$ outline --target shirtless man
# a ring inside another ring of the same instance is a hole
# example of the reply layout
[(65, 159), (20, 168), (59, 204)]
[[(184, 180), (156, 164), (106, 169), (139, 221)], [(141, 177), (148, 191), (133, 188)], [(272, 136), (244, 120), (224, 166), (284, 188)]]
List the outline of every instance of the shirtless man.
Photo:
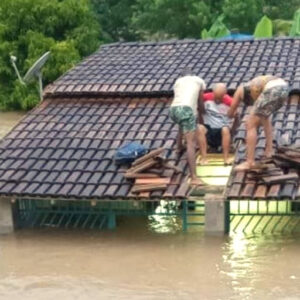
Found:
[(263, 126), (266, 138), (265, 155), (267, 157), (271, 157), (273, 153), (273, 147), (272, 126), (270, 118), (270, 115), (279, 109), (284, 103), (287, 100), (289, 92), (288, 84), (283, 79), (268, 75), (266, 76), (260, 76), (253, 79), (248, 83), (240, 86), (235, 93), (233, 101), (228, 113), (228, 117), (234, 117), (239, 104), (243, 102), (247, 105), (253, 105), (253, 108), (246, 122), (247, 130), (246, 144), (247, 150), (247, 160), (235, 167), (236, 171), (246, 170), (249, 169), (255, 165), (255, 151), (257, 140), (257, 130), (259, 126)]
[(199, 129), (197, 125), (198, 101), (203, 104), (203, 92), (206, 87), (204, 80), (197, 76), (193, 75), (192, 70), (185, 70), (182, 74), (182, 76), (177, 79), (174, 86), (174, 97), (170, 109), (170, 117), (175, 123), (179, 125), (178, 146), (181, 147), (181, 138), (183, 134), (186, 141), (188, 163), (191, 176), (191, 185), (203, 185), (203, 182), (197, 178), (196, 171), (196, 139), (199, 144)]

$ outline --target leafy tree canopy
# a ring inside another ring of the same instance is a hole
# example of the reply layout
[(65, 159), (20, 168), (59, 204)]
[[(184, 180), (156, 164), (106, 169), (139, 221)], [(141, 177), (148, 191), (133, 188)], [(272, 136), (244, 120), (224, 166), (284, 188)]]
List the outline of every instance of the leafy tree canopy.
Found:
[(89, 0), (1, 0), (0, 9), (0, 107), (4, 108), (25, 109), (33, 107), (37, 102), (39, 97), (36, 84), (25, 86), (19, 84), (14, 71), (10, 63), (10, 54), (17, 57), (17, 65), (21, 74), (24, 75), (30, 66), (45, 52), (51, 50), (51, 55), (43, 70), (44, 82), (49, 83), (76, 64), (82, 57), (89, 54), (97, 49), (100, 39), (100, 27), (91, 8)]
[(139, 39), (140, 37), (137, 31), (133, 27), (132, 23), (133, 11), (133, 7), (137, 1), (135, 0), (91, 0), (93, 8), (97, 14), (98, 20), (100, 24), (103, 31), (103, 37), (105, 40), (105, 42), (122, 41), (130, 41)]

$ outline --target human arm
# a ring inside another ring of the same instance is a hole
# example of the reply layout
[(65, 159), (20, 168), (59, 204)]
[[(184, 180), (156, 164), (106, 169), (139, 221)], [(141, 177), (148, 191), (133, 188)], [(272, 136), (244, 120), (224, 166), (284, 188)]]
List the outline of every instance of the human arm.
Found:
[(204, 122), (203, 118), (203, 114), (205, 114), (204, 99), (203, 100), (204, 93), (202, 89), (199, 93), (198, 102), (198, 119), (200, 124), (203, 124)]
[(231, 105), (227, 113), (228, 117), (233, 118), (235, 115), (238, 107), (240, 103), (243, 98), (244, 95), (243, 88), (241, 85), (236, 91), (232, 100)]

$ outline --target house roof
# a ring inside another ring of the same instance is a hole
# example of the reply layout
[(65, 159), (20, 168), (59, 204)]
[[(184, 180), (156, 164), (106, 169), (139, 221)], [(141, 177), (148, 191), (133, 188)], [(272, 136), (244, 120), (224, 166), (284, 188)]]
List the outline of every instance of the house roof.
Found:
[(189, 190), (184, 174), (175, 175), (174, 171), (166, 170), (164, 174), (173, 179), (165, 192), (157, 191), (147, 194), (134, 195), (130, 193), (132, 183), (124, 178), (123, 173), (127, 170), (122, 166), (117, 166), (113, 160), (116, 149), (126, 142), (137, 141), (152, 149), (164, 146), (166, 157), (179, 166), (184, 172), (188, 171), (185, 156), (177, 157), (173, 150), (177, 134), (177, 129), (168, 117), (168, 98), (152, 99), (133, 99), (72, 98), (68, 99), (56, 99), (46, 100), (34, 110), (25, 116), (21, 121), (0, 143), (0, 195), (4, 195), (71, 198), (114, 199), (138, 198), (157, 199), (162, 197), (176, 199), (180, 199), (188, 194)]
[[(295, 199), (300, 200), (300, 180), (292, 181), (286, 181), (280, 184), (268, 184), (261, 182), (259, 178), (251, 177), (250, 178), (246, 172), (233, 172), (229, 180), (228, 186), (226, 191), (227, 199), (233, 200), (234, 199)], [(300, 113), (300, 97), (297, 95), (290, 97), (288, 104), (280, 108), (272, 117), (273, 131), (273, 141), (275, 148), (281, 146), (293, 146), (300, 147), (300, 121), (299, 117)], [(236, 152), (235, 159), (236, 164), (240, 163), (245, 160), (246, 154), (245, 138), (246, 138), (245, 118), (247, 117), (250, 108), (244, 111), (244, 117), (235, 135), (235, 141), (238, 145)], [(257, 160), (261, 159), (264, 153), (265, 143), (265, 137), (262, 128), (260, 128), (258, 138), (255, 155)], [(297, 171), (288, 167), (280, 167), (281, 171), (285, 174), (293, 172), (297, 172), (300, 176), (300, 170)]]
[[(162, 198), (180, 199), (189, 195), (190, 191), (186, 181), (187, 165), (186, 156), (176, 157), (174, 152), (177, 128), (168, 117), (168, 108), (173, 84), (182, 69), (192, 67), (196, 73), (207, 81), (209, 88), (215, 82), (222, 81), (228, 84), (230, 89), (235, 89), (240, 83), (260, 74), (275, 74), (288, 80), (293, 91), (300, 92), (300, 39), (281, 38), (276, 39), (249, 41), (207, 41), (189, 40), (154, 43), (131, 43), (106, 45), (46, 88), (45, 92), (46, 98), (37, 108), (29, 113), (0, 143), (0, 195), (4, 195), (92, 199), (130, 199), (141, 196), (145, 199), (158, 199)], [(139, 141), (152, 149), (165, 146), (167, 158), (183, 169), (184, 174), (175, 176), (169, 172), (167, 176), (173, 178), (165, 193), (158, 191), (135, 196), (130, 192), (132, 184), (123, 177), (124, 170), (113, 163), (113, 156), (117, 148), (128, 141)], [(299, 141), (299, 127), (297, 118), (293, 119), (293, 112), (299, 113), (299, 105), (294, 103), (276, 114), (275, 119), (280, 117), (281, 122), (273, 124), (279, 129), (281, 125), (286, 126), (279, 130), (283, 138), (288, 137), (290, 142)], [(236, 182), (235, 177), (231, 177), (227, 192), (229, 200), (241, 196), (247, 181)], [(246, 137), (243, 123), (235, 136), (238, 141)], [(243, 158), (244, 150), (242, 146), (237, 151), (237, 162)], [(262, 135), (257, 150), (262, 151)]]
[(71, 95), (133, 95), (138, 96), (151, 95), (171, 95), (173, 85), (182, 70), (187, 67), (192, 68), (196, 74), (205, 79), (210, 89), (215, 82), (225, 82), (231, 90), (235, 90), (240, 83), (245, 82), (258, 75), (267, 74), (273, 74), (288, 80), (292, 91), (300, 91), (300, 38), (277, 38), (275, 39), (246, 40), (240, 41), (235, 40), (217, 41), (189, 40), (178, 40), (154, 43), (119, 43), (101, 46), (97, 52), (86, 59), (61, 77), (46, 89), (45, 93), (52, 96)]

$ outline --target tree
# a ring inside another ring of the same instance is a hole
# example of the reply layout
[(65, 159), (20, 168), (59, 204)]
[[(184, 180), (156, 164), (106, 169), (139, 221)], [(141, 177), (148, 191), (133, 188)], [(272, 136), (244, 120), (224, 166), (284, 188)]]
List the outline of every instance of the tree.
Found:
[(225, 24), (231, 29), (239, 29), (239, 31), (247, 33), (252, 33), (258, 21), (262, 18), (263, 14), (263, 0), (224, 0), (223, 8), (223, 12), (225, 17)]
[(37, 88), (37, 84), (32, 84), (27, 87), (19, 84), (13, 69), (10, 63), (10, 54), (18, 57), (17, 64), (22, 76), (34, 62), (38, 58), (45, 52), (50, 50), (51, 54), (50, 58), (43, 69), (44, 80), (45, 84), (49, 83), (73, 66), (83, 57), (96, 50), (99, 45), (100, 37), (100, 27), (92, 10), (88, 0), (11, 0), (1, 0), (0, 9), (0, 107), (4, 108), (23, 109), (27, 109), (32, 107), (37, 103), (39, 98)]
[(145, 36), (150, 36), (154, 34), (161, 34), (165, 37), (188, 38), (188, 37), (199, 38), (201, 33), (201, 30), (211, 25), (215, 16), (217, 16), (218, 12), (211, 12), (210, 1), (188, 0), (183, 1), (181, 0), (161, 0), (157, 1), (153, 0), (137, 0), (137, 3), (134, 7), (133, 23), (137, 31), (139, 31)]
[(106, 42), (123, 41), (130, 41), (139, 39), (139, 35), (134, 29), (131, 21), (133, 14), (133, 7), (137, 1), (135, 0), (109, 0), (91, 0), (94, 9), (98, 17), (98, 21), (101, 25), (103, 31), (103, 35)]
[(300, 0), (290, 0), (286, 1), (280, 0), (264, 0), (265, 4), (264, 5), (264, 13), (270, 18), (274, 20), (274, 19), (278, 19), (291, 20), (293, 17), (294, 13), (300, 6)]

